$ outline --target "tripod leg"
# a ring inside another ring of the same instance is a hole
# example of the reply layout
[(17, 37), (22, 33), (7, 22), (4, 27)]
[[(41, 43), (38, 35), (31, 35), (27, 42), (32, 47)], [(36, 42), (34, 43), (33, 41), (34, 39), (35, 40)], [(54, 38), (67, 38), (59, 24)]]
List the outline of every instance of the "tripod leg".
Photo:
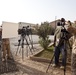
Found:
[(47, 73), (51, 63), (52, 63), (53, 59), (55, 54), (54, 53), (50, 62), (46, 71), (46, 73)]
[(21, 51), (21, 46), (19, 52), (20, 54)]
[(26, 44), (27, 44), (29, 48), (31, 53), (33, 54), (30, 47), (26, 37), (25, 36)]
[[(34, 47), (33, 48), (32, 29), (30, 28), (30, 33), (31, 33), (30, 36), (31, 36), (31, 40), (30, 41), (31, 41), (31, 45), (33, 50), (34, 50)], [(30, 26), (31, 27), (31, 26)]]
[(19, 45), (16, 52), (16, 57), (19, 49)]
[(22, 61), (24, 58), (24, 37), (22, 40)]
[(33, 49), (34, 52), (33, 42), (32, 39), (31, 41), (32, 37), (31, 35), (31, 40), (29, 36), (30, 35), (26, 35), (28, 36), (31, 47), (30, 49)]
[(18, 40), (19, 44), (18, 42), (18, 47), (16, 53), (16, 57), (19, 49), (20, 43), (21, 40)]
[(30, 51), (32, 55), (33, 55), (32, 51), (29, 45), (28, 46)]
[(33, 43), (32, 36), (31, 34), (31, 40), (29, 36), (28, 35), (29, 39), (29, 40), (31, 44), (33, 51), (34, 51)]
[(65, 75), (66, 71), (66, 52), (65, 54), (64, 65), (64, 75)]
[(24, 58), (24, 48), (22, 48), (22, 61)]
[(65, 39), (64, 41), (64, 75), (66, 74), (66, 63), (67, 55), (66, 44), (67, 43)]
[(28, 58), (28, 46), (26, 44), (26, 55)]

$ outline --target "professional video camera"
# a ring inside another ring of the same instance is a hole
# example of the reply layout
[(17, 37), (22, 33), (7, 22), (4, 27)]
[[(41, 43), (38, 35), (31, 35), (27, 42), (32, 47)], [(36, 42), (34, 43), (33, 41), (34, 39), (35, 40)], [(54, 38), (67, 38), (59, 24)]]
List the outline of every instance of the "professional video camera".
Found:
[(31, 28), (28, 27), (30, 26), (26, 26), (26, 27), (21, 28), (23, 29), (18, 29), (18, 34), (24, 35), (28, 35), (31, 34)]
[[(28, 47), (31, 53), (32, 55), (33, 53), (32, 52), (32, 48), (34, 50), (33, 46), (32, 33), (31, 28), (28, 26), (23, 26), (22, 29), (18, 29), (18, 34), (20, 35), (20, 39), (18, 40), (19, 44), (18, 42), (18, 47), (16, 52), (16, 56), (17, 55), (19, 48), (20, 44), (21, 45), (22, 51), (22, 59), (24, 59), (24, 52), (25, 54), (24, 49), (24, 45), (27, 45), (27, 48), (25, 49), (28, 49)], [(21, 50), (20, 48), (20, 50), (19, 53)], [(28, 53), (27, 52), (27, 54), (28, 54)]]
[(71, 35), (67, 30), (65, 26), (65, 19), (63, 18), (62, 17), (60, 25), (64, 28), (61, 29), (62, 35), (63, 33), (62, 38), (68, 40), (71, 36)]
[(65, 29), (61, 29), (61, 32), (64, 32), (69, 34), (69, 32)]
[(66, 30), (65, 25), (65, 20), (66, 19), (62, 18), (60, 24), (63, 28), (62, 30), (61, 28), (61, 32), (70, 33)]

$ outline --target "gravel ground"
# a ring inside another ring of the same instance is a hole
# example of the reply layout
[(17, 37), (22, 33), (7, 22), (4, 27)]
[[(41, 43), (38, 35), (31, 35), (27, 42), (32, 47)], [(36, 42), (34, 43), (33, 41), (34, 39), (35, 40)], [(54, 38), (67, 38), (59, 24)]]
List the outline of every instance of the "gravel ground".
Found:
[[(49, 64), (50, 63), (42, 63), (30, 60), (31, 59), (27, 59), (23, 60), (18, 58), (20, 57), (16, 58), (17, 60), (16, 59), (17, 62), (22, 64), (23, 68), (22, 70), (22, 68), (18, 70), (20, 71), (16, 72), (2, 74), (0, 75), (64, 75), (64, 71), (59, 68), (60, 67), (56, 68), (50, 66), (49, 70), (48, 68), (48, 73), (46, 73), (46, 70)], [(71, 70), (67, 68), (66, 71), (66, 75), (71, 75)], [(68, 65), (67, 67), (69, 67)]]

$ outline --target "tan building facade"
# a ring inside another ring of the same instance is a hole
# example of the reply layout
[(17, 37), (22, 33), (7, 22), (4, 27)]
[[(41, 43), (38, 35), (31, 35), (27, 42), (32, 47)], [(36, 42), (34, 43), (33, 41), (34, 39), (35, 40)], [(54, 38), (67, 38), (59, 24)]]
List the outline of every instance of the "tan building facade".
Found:
[(53, 21), (48, 24), (52, 26), (50, 27), (53, 27), (55, 29), (57, 25), (57, 21), (58, 23), (60, 19)]
[(36, 25), (37, 24), (28, 23), (24, 22), (20, 22), (18, 23), (19, 25), (19, 29), (22, 29), (22, 27), (27, 27), (28, 26), (33, 29), (35, 29)]

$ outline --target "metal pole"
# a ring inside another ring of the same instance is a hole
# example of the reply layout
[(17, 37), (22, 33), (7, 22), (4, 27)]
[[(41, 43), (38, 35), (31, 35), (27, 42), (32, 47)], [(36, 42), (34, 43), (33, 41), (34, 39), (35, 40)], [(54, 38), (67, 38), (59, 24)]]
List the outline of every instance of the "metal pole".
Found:
[(57, 16), (55, 16), (55, 30), (56, 28), (56, 22)]

